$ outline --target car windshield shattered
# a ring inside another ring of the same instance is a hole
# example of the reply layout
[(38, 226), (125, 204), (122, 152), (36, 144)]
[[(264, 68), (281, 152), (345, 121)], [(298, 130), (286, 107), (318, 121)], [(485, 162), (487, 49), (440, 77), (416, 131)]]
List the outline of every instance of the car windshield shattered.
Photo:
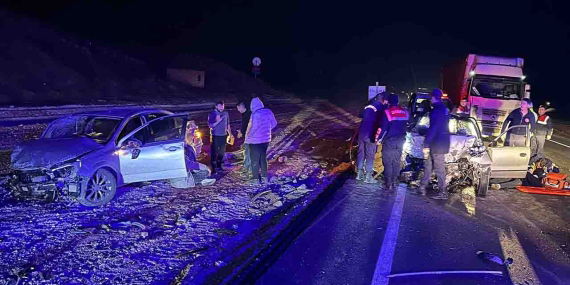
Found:
[(46, 130), (41, 137), (46, 138), (68, 138), (80, 136), (81, 137), (87, 137), (92, 139), (99, 143), (105, 143), (109, 141), (121, 121), (120, 119), (106, 117), (77, 115), (79, 116), (71, 116), (54, 121)]

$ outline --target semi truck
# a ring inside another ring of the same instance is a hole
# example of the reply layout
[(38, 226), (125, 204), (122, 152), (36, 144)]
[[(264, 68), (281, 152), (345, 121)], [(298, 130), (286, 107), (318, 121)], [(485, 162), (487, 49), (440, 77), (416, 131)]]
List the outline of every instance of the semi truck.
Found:
[(510, 58), (469, 54), (466, 59), (449, 64), (443, 68), (441, 86), (442, 90), (448, 94), (450, 100), (457, 106), (462, 99), (467, 100), (470, 116), (476, 119), (482, 132), (483, 137), (495, 137), (499, 135), (504, 121), (510, 112), (520, 106), (521, 98), (530, 98), (530, 85), (526, 84), (523, 70), (524, 62), (523, 58)]

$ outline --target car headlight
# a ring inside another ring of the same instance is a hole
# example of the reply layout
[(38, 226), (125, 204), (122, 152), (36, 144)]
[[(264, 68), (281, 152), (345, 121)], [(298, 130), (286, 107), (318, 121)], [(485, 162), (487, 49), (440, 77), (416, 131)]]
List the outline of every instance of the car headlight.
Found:
[(474, 146), (470, 148), (471, 153), (478, 154), (484, 153), (486, 151), (486, 147), (483, 145), (479, 145), (481, 146)]
[(75, 177), (79, 168), (80, 163), (78, 162), (74, 162), (76, 163), (66, 164), (62, 165), (53, 169), (52, 168), (52, 172), (56, 178), (71, 178)]

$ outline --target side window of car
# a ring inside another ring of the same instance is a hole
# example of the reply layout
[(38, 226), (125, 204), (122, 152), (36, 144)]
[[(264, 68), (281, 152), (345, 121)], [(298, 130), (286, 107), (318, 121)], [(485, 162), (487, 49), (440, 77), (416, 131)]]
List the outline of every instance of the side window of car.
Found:
[(148, 137), (145, 141), (145, 143), (167, 141), (181, 139), (183, 138), (184, 131), (184, 127), (185, 119), (182, 117), (170, 117), (164, 119), (158, 120), (149, 124), (147, 128), (148, 130)]
[(146, 121), (149, 122), (155, 119), (162, 117), (167, 116), (167, 114), (161, 113), (150, 113), (146, 115)]
[(119, 141), (125, 136), (128, 134), (141, 126), (142, 126), (142, 122), (140, 116), (136, 116), (136, 117), (131, 118), (123, 128), (120, 133), (117, 139), (117, 141)]

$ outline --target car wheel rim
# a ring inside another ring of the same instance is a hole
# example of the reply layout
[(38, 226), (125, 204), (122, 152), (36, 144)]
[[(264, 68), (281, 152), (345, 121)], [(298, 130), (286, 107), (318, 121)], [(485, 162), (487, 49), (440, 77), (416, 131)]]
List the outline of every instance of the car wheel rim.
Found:
[(85, 197), (88, 201), (96, 203), (101, 201), (112, 191), (113, 187), (112, 182), (107, 176), (100, 173), (96, 173), (89, 181), (89, 185), (87, 189)]

